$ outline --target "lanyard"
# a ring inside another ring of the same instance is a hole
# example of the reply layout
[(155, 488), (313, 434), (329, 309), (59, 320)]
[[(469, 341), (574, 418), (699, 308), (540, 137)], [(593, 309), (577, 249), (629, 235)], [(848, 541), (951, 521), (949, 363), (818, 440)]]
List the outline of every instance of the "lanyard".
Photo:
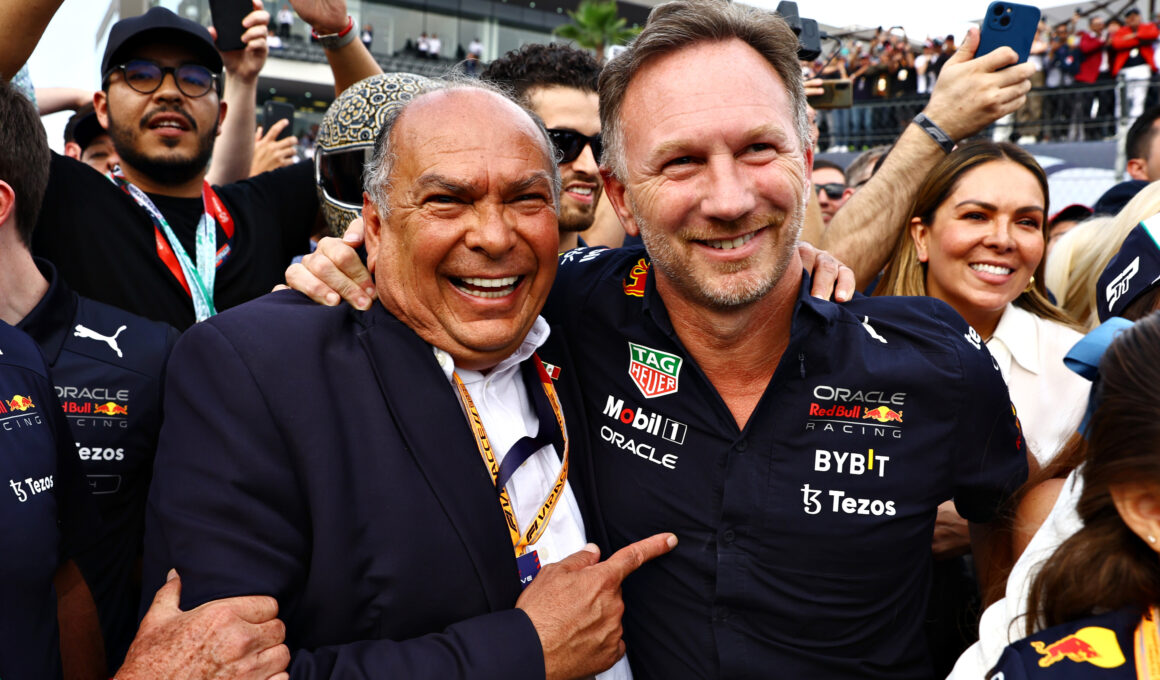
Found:
[[(564, 419), (553, 384), (538, 356), (533, 354), (532, 359), (542, 390), (537, 390), (529, 386), (529, 397), (535, 404), (540, 423), (540, 433), (545, 431), (545, 420), (554, 420), (558, 427), (563, 443), (563, 452), (560, 470), (554, 483), (536, 515), (525, 530), (521, 533), (506, 487), (499, 483), (501, 476), (501, 467), (497, 460), (479, 414), (464, 384), (457, 374), (452, 373), (462, 404), (467, 414), (482, 459), (497, 487), (500, 505), (505, 517), (516, 558), (523, 556), (531, 545), (539, 540), (547, 526), (566, 485), (569, 463), (569, 444)], [(504, 481), (511, 477), (507, 474)]]
[(1151, 606), (1142, 618), (1136, 629), (1134, 637), (1136, 674), (1139, 680), (1160, 679), (1160, 630), (1158, 630), (1157, 619), (1160, 614), (1156, 606)]
[[(230, 253), (234, 227), (234, 223), (228, 211), (208, 182), (203, 180), (202, 196), (204, 211), (198, 223), (196, 234), (196, 264), (192, 261), (165, 218), (148, 196), (137, 187), (127, 181), (118, 168), (111, 176), (114, 182), (146, 211), (155, 227), (155, 245), (160, 258), (192, 299), (197, 321), (201, 321), (215, 314), (214, 289), (216, 270)], [(216, 243), (217, 239), (216, 226), (220, 223), (228, 241), (218, 250)]]

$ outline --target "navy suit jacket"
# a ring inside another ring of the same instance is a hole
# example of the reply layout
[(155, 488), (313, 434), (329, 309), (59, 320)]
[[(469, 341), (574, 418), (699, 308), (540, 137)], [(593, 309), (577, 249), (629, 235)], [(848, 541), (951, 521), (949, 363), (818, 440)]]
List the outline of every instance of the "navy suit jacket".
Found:
[[(193, 326), (177, 344), (169, 367), (164, 420), (147, 517), (145, 602), (161, 583), (168, 568), (175, 567), (182, 578), (182, 609), (231, 595), (268, 594), (277, 598), (292, 654), (291, 677), (520, 678), (544, 678), (544, 662), (538, 636), (524, 611), (512, 608), (520, 592), (512, 546), (496, 495), (458, 401), (427, 344), (377, 303), (369, 312), (319, 306), (292, 292), (274, 293)], [(583, 455), (576, 455), (571, 482), (582, 507), (581, 480), (590, 479)], [(583, 419), (574, 393), (560, 393), (568, 418)], [(583, 433), (582, 422), (569, 421), (569, 433)]]

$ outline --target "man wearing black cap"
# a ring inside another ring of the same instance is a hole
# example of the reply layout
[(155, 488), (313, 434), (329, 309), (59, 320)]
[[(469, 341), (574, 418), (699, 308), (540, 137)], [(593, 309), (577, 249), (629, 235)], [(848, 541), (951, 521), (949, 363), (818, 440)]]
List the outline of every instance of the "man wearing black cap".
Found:
[[(206, 166), (218, 129), (229, 112), (221, 99), (224, 64), (227, 89), (237, 74), (257, 76), (250, 49), (219, 54), (207, 29), (161, 8), (119, 22), (112, 28), (102, 63), (102, 89), (94, 98), (96, 115), (109, 132), (122, 162), (114, 184), (57, 155), (53, 159), (49, 186), (33, 246), (34, 252), (55, 263), (62, 277), (81, 294), (182, 329), (225, 308), (263, 294), (282, 279), (282, 272), (292, 256), (306, 251), (317, 209), (310, 163), (299, 164), (247, 181), (216, 187), (205, 182)], [(303, 1), (297, 3), (300, 16), (317, 28), (332, 64), (338, 88), (380, 70), (360, 42), (348, 39), (353, 33), (344, 5)], [(0, 32), (38, 32), (37, 27), (6, 22), (8, 12), (45, 22), (50, 12), (36, 13), (54, 0), (43, 0), (18, 10), (0, 10)], [(245, 19), (243, 41), (260, 44), (261, 59), (265, 56), (266, 12), (257, 10)], [(11, 68), (0, 60), (0, 72)]]
[(113, 170), (121, 162), (107, 132), (97, 119), (93, 106), (89, 103), (82, 107), (69, 119), (64, 131), (65, 146), (64, 155), (82, 162), (102, 173)]

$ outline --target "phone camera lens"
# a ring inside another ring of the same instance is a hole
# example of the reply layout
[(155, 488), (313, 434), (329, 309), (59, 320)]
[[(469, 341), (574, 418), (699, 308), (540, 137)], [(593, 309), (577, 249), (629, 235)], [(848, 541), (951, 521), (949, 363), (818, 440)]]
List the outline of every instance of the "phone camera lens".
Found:
[(1009, 16), (1004, 16), (999, 19), (999, 23), (1000, 25), (1005, 27), (1009, 25), (1011, 20)]
[(1004, 6), (1000, 4), (996, 4), (993, 8), (993, 13), (995, 16), (999, 16), (1003, 14), (1005, 10)]

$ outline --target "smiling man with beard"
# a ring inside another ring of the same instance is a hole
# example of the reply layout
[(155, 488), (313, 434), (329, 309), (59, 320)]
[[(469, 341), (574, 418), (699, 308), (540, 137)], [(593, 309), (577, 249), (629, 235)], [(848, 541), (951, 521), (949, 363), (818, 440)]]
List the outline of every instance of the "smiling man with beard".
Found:
[[(219, 52), (208, 29), (160, 7), (113, 25), (101, 63), (101, 89), (94, 97), (95, 112), (112, 139), (120, 160), (119, 170), (103, 178), (71, 159), (54, 155), (41, 217), (36, 227), (33, 252), (54, 263), (63, 279), (79, 294), (182, 329), (223, 310), (270, 291), (293, 256), (307, 251), (317, 212), (312, 163), (301, 163), (240, 182), (215, 186), (206, 181), (207, 165), (223, 120), (247, 113), (228, 109), (222, 93), (237, 103), (252, 100), (258, 74), (265, 61), (265, 15), (259, 4), (243, 21), (245, 49)], [(295, 1), (300, 16), (314, 27), (330, 61), (338, 89), (379, 70), (361, 42), (349, 39), (350, 20), (343, 2)], [(50, 17), (52, 1), (27, 2), (26, 14), (41, 13), (40, 22)], [(21, 30), (36, 35), (36, 21), (25, 20)], [(13, 51), (29, 49), (13, 40)]]

